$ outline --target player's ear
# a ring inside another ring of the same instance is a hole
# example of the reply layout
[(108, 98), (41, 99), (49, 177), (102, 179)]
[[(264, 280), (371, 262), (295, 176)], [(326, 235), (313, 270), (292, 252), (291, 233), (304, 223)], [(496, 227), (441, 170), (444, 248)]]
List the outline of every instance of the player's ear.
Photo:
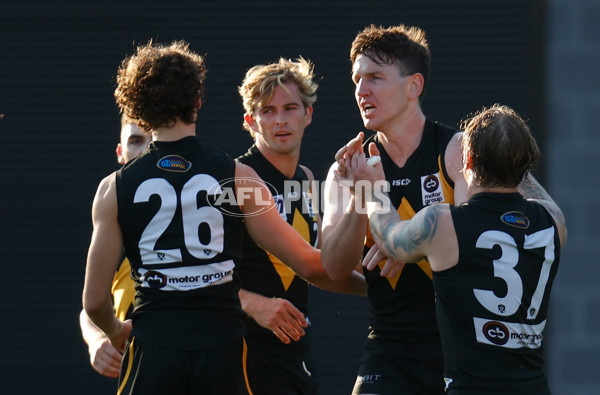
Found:
[(313, 107), (314, 106), (310, 105), (305, 108), (305, 127), (306, 127), (311, 124), (312, 120), (313, 111)]
[(473, 166), (473, 162), (472, 157), (470, 153), (466, 151), (463, 151), (462, 156), (463, 168), (468, 170), (472, 170)]
[(418, 99), (423, 91), (425, 81), (423, 75), (420, 73), (416, 73), (410, 76), (409, 75), (410, 81), (408, 88), (408, 95), (409, 99)]
[(123, 164), (125, 164), (125, 159), (122, 154), (122, 147), (121, 143), (118, 143), (115, 151), (117, 156), (118, 163), (122, 165)]
[(255, 134), (259, 132), (258, 128), (254, 119), (250, 114), (246, 113), (244, 115), (244, 120), (245, 122)]

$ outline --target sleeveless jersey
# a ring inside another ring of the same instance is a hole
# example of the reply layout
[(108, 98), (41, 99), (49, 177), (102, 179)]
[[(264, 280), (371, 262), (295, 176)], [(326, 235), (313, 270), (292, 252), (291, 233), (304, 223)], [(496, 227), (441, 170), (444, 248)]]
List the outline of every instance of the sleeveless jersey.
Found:
[(113, 279), (111, 290), (112, 298), (113, 296), (114, 309), (118, 318), (122, 321), (129, 319), (133, 310), (135, 294), (135, 289), (133, 280), (131, 278), (131, 266), (128, 259), (125, 257), (119, 266)]
[[(280, 215), (285, 220), (310, 244), (316, 247), (318, 240), (318, 229), (317, 214), (313, 207), (308, 177), (301, 167), (297, 167), (293, 178), (289, 179), (270, 163), (262, 154), (256, 146), (252, 146), (245, 154), (236, 159), (240, 162), (252, 167), (268, 186), (273, 196)], [(255, 243), (246, 232), (244, 239), (243, 257), (238, 269), (242, 288), (267, 297), (276, 297), (286, 299), (306, 315), (307, 313), (308, 285), (306, 281), (298, 276), (287, 266), (274, 256), (261, 248)], [(302, 355), (308, 346), (308, 336), (306, 335), (296, 342), (286, 345), (281, 342), (271, 331), (260, 326), (250, 317), (246, 317), (247, 330), (246, 339), (249, 344), (254, 340), (264, 342), (271, 347), (282, 348), (281, 352), (287, 355)]]
[[(385, 262), (380, 262), (378, 267), (371, 271), (365, 270), (365, 278), (368, 284), (369, 301), (371, 305), (371, 336), (408, 342), (415, 340), (432, 341), (440, 341), (435, 316), (435, 302), (431, 270), (427, 261), (423, 260), (415, 264), (405, 265), (402, 271), (396, 276), (390, 279), (378, 275)], [(363, 143), (366, 151), (370, 142), (374, 141), (381, 154), (381, 163), (390, 186), (389, 194), (391, 201), (403, 220), (410, 219), (423, 207), (436, 203), (454, 203), (454, 184), (446, 172), (444, 157), (449, 140), (459, 131), (426, 119), (422, 141), (403, 167), (396, 166), (374, 134)], [(374, 243), (369, 229), (367, 229), (366, 247), (371, 247)]]
[(116, 180), (119, 224), (122, 230), (125, 252), (131, 264), (136, 291), (135, 309), (132, 314), (134, 335), (144, 341), (178, 349), (204, 349), (221, 345), (240, 338), (244, 331), (243, 317), (238, 296), (239, 285), (234, 273), (235, 264), (241, 255), (242, 227), (241, 213), (235, 201), (235, 162), (226, 154), (201, 143), (193, 135), (173, 142), (153, 142), (144, 154), (117, 171)]
[(544, 371), (542, 341), (552, 284), (559, 264), (560, 246), (557, 228), (551, 216), (542, 205), (524, 200), (520, 194), (481, 193), (474, 196), (466, 203), (457, 207), (450, 207), (459, 245), (459, 257), (457, 266), (433, 274), (437, 300), (437, 312), (444, 354), (445, 380), (449, 389), (456, 389), (460, 393), (477, 393), (498, 392), (516, 394), (549, 394)]
[[(439, 343), (439, 337), (435, 314), (435, 302), (431, 270), (427, 261), (423, 260), (415, 264), (404, 265), (403, 271), (393, 278), (380, 277), (380, 270), (383, 266), (384, 260), (373, 271), (363, 270), (368, 285), (368, 294), (371, 307), (371, 318), (370, 337), (380, 337), (404, 342), (421, 341)], [(392, 203), (403, 220), (410, 219), (423, 207), (436, 203), (454, 203), (454, 184), (446, 172), (444, 157), (446, 148), (452, 137), (459, 131), (426, 119), (422, 139), (418, 147), (401, 168), (393, 162), (375, 135), (364, 142), (365, 152), (371, 140), (375, 142), (380, 152), (381, 161), (390, 189), (389, 195)], [(374, 243), (368, 228), (365, 246), (370, 248)]]

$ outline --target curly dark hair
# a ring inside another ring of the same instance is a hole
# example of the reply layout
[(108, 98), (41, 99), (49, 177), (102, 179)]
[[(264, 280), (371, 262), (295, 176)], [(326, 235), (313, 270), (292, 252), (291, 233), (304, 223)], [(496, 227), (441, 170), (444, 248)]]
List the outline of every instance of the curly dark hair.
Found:
[(495, 104), (489, 108), (483, 108), (472, 116), (462, 122), (461, 127), (464, 132), (462, 139), (463, 160), (470, 156), (475, 184), (482, 187), (517, 187), (536, 163), (540, 154), (537, 144), (524, 120), (511, 108), (499, 104)]
[(204, 80), (207, 71), (203, 56), (192, 52), (189, 48), (189, 44), (183, 41), (174, 41), (169, 45), (150, 43), (138, 47), (134, 54), (125, 58), (118, 69), (117, 84), (114, 95), (122, 115), (135, 121), (139, 127), (147, 132), (162, 127), (172, 127), (178, 119), (188, 124), (196, 122), (200, 101), (204, 92)]
[(358, 56), (362, 54), (379, 64), (393, 64), (397, 62), (404, 76), (419, 73), (423, 75), (424, 85), (422, 95), (423, 97), (427, 84), (430, 67), (430, 53), (424, 30), (418, 27), (402, 25), (385, 27), (372, 24), (359, 32), (351, 44), (350, 61), (353, 64)]

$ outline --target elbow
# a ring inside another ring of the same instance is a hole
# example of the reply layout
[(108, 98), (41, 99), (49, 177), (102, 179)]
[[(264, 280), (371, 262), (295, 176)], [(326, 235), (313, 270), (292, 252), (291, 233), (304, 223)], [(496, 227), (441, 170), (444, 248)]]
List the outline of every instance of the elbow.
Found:
[(88, 294), (84, 293), (83, 302), (83, 309), (86, 315), (91, 318), (96, 316), (102, 311), (104, 306), (105, 306), (106, 302), (105, 298), (95, 297)]
[(311, 283), (317, 283), (323, 280), (328, 278), (328, 275), (323, 267), (321, 265), (315, 266), (313, 267), (307, 266), (303, 268), (302, 273), (298, 273), (302, 278)]
[(338, 264), (339, 260), (335, 256), (331, 256), (331, 254), (327, 254), (322, 257), (322, 262), (325, 274), (330, 279), (334, 281), (342, 280), (346, 278), (350, 275), (353, 270), (353, 268), (349, 271), (344, 267)]

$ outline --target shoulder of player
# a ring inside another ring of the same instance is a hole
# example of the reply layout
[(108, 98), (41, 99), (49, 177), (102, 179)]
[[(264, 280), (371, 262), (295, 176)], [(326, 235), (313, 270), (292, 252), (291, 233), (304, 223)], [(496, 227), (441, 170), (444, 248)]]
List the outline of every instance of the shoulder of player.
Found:
[(567, 233), (566, 222), (564, 214), (555, 202), (543, 199), (535, 199), (531, 198), (526, 200), (537, 203), (544, 207), (548, 212), (554, 220), (558, 229), (561, 239), (561, 245), (565, 245), (567, 237)]
[(115, 171), (103, 178), (100, 182), (98, 186), (96, 196), (101, 197), (105, 196), (115, 190), (116, 184), (116, 174), (117, 172)]

